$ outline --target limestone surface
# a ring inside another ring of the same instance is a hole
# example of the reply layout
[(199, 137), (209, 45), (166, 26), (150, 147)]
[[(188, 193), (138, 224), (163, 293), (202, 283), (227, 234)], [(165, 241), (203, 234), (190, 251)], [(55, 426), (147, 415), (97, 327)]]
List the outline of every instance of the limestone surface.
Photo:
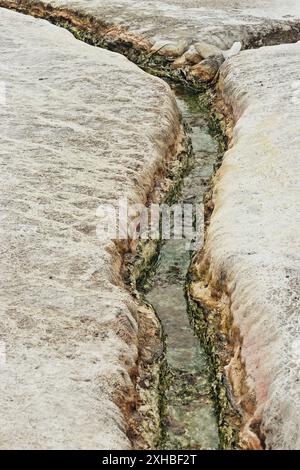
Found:
[(144, 202), (153, 182), (154, 174), (163, 164), (179, 133), (179, 116), (173, 95), (165, 83), (146, 74), (122, 56), (89, 46), (75, 39), (70, 33), (47, 22), (0, 8), (0, 111), (1, 147), (0, 246), (0, 323), (0, 448), (7, 449), (104, 449), (129, 448), (131, 444), (126, 434), (126, 421), (123, 414), (134, 399), (134, 378), (137, 356), (138, 307), (123, 284), (120, 274), (121, 256), (114, 243), (96, 236), (97, 206), (106, 203), (116, 204), (119, 198), (127, 197), (132, 201)]
[[(42, 3), (57, 7), (66, 8), (92, 16), (98, 20), (127, 27), (132, 31), (138, 33), (151, 40), (152, 43), (164, 41), (174, 50), (177, 43), (186, 39), (191, 42), (205, 41), (223, 49), (231, 48), (233, 41), (248, 42), (252, 34), (262, 36), (271, 32), (279, 26), (287, 38), (292, 23), (300, 20), (300, 4), (298, 0), (193, 0), (48, 0)], [(25, 4), (26, 0), (2, 0), (1, 4)], [(41, 2), (35, 0), (26, 2), (32, 4)], [(279, 36), (274, 41), (282, 42)]]
[[(299, 210), (300, 190), (299, 184), (300, 164), (299, 156), (300, 142), (300, 42), (292, 45), (273, 46), (250, 51), (245, 51), (225, 62), (221, 69), (221, 84), (225, 101), (233, 111), (235, 122), (232, 144), (215, 179), (213, 200), (214, 208), (209, 229), (204, 261), (209, 267), (210, 286), (227, 294), (234, 321), (232, 331), (236, 329), (240, 332), (241, 338), (235, 351), (237, 359), (241, 343), (241, 358), (246, 367), (248, 392), (240, 390), (241, 404), (244, 398), (243, 394), (255, 396), (254, 412), (249, 408), (245, 412), (255, 416), (249, 422), (251, 430), (255, 432), (259, 427), (266, 439), (266, 448), (281, 449), (300, 449), (300, 328), (299, 321), (300, 299), (299, 295), (300, 283), (300, 214)], [(233, 363), (232, 378), (235, 373)]]
[[(1, 150), (2, 167), (1, 226), (1, 357), (7, 356), (1, 367), (0, 397), (1, 409), (1, 446), (5, 448), (125, 448), (130, 446), (119, 405), (132, 399), (133, 389), (132, 378), (137, 356), (137, 306), (125, 289), (119, 275), (120, 255), (115, 246), (95, 236), (95, 208), (103, 201), (114, 203), (124, 195), (142, 202), (151, 187), (154, 173), (165, 157), (179, 130), (178, 118), (173, 99), (165, 84), (148, 76), (119, 56), (76, 42), (71, 35), (45, 23), (1, 10), (1, 128), (3, 139)], [(300, 428), (299, 229), (299, 197), (300, 43), (243, 52), (225, 62), (221, 72), (223, 96), (234, 116), (235, 124), (232, 145), (215, 180), (214, 206), (203, 263), (209, 267), (210, 285), (214, 293), (222, 291), (233, 317), (233, 328), (240, 336), (235, 345), (235, 356), (227, 372), (233, 380), (241, 373), (239, 357), (246, 372), (246, 387), (239, 390), (240, 404), (245, 414), (245, 434), (258, 433), (268, 448), (300, 449)], [(246, 47), (254, 40), (271, 43), (294, 41), (300, 19), (299, 0), (236, 0), (149, 0), (50, 0), (46, 2), (0, 0), (0, 5), (45, 4), (91, 16), (99, 21), (122, 26), (148, 39), (154, 50), (164, 45), (174, 58), (194, 48), (194, 44), (205, 42), (226, 50), (239, 41)], [(3, 99), (3, 82), (7, 93)]]

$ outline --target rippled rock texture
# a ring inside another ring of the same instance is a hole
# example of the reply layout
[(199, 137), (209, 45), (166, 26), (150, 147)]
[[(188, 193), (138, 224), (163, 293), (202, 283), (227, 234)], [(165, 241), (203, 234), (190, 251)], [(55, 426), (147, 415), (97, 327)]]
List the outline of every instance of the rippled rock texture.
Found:
[(180, 131), (177, 107), (169, 87), (163, 82), (146, 74), (122, 56), (89, 46), (75, 39), (71, 34), (44, 21), (0, 8), (1, 90), (1, 192), (0, 201), (1, 227), (0, 231), (1, 317), (0, 448), (59, 448), (63, 449), (78, 448), (128, 448), (131, 444), (126, 435), (128, 420), (124, 418), (136, 400), (134, 385), (138, 352), (138, 306), (124, 287), (120, 274), (121, 257), (115, 245), (96, 236), (96, 209), (100, 203), (109, 202), (115, 204), (120, 197), (128, 196), (131, 201), (145, 202), (146, 195), (152, 187), (154, 174), (173, 151)]
[[(299, 154), (300, 144), (300, 82), (299, 78), (300, 56), (300, 43), (291, 45), (284, 45), (243, 52), (228, 61), (221, 70), (220, 84), (228, 109), (232, 109), (235, 121), (232, 144), (215, 179), (213, 198), (214, 209), (209, 229), (204, 259), (201, 268), (204, 272), (208, 269), (208, 279), (211, 291), (211, 299), (218, 301), (219, 313), (224, 314), (229, 305), (233, 319), (231, 330), (234, 356), (227, 370), (227, 374), (232, 383), (244, 416), (243, 439), (255, 447), (255, 432), (269, 449), (300, 449), (300, 331), (299, 327), (300, 229), (300, 218), (298, 205), (300, 198), (299, 180), (300, 166)], [(198, 297), (204, 299), (207, 295), (207, 288), (199, 286)]]
[(123, 53), (132, 59), (131, 53), (139, 56), (138, 63), (144, 65), (150, 63), (154, 54), (157, 62), (159, 55), (162, 63), (180, 71), (171, 72), (176, 76), (185, 76), (189, 81), (201, 83), (211, 82), (217, 77), (218, 69), (224, 60), (236, 54), (242, 49), (275, 44), (296, 42), (300, 36), (300, 8), (298, 0), (290, 0), (282, 5), (281, 0), (270, 0), (250, 2), (244, 0), (234, 1), (217, 0), (213, 1), (203, 0), (136, 1), (128, 0), (109, 1), (105, 0), (51, 0), (47, 1), (23, 0), (0, 0), (0, 7), (6, 7), (35, 16), (46, 18), (57, 24), (72, 28), (76, 35), (81, 38), (87, 34), (93, 36), (92, 43), (104, 41), (106, 48)]
[(254, 37), (273, 36), (273, 41), (278, 43), (282, 34), (287, 38), (291, 33), (296, 20), (300, 21), (300, 5), (298, 0), (254, 0), (250, 2), (246, 0), (162, 0), (51, 0), (42, 2), (25, 0), (2, 0), (0, 3), (13, 5), (38, 4), (46, 4), (56, 7), (63, 8), (89, 15), (102, 22), (128, 27), (130, 31), (141, 34), (152, 42), (161, 41), (171, 42), (178, 46), (178, 51), (185, 40), (191, 42), (206, 41), (224, 49), (230, 48), (234, 41), (242, 41), (246, 44)]
[[(46, 23), (1, 10), (1, 80), (6, 86), (6, 107), (2, 106), (1, 237), (1, 282), (2, 350), (6, 347), (7, 361), (1, 367), (1, 447), (125, 448), (130, 446), (123, 417), (135, 401), (133, 381), (136, 374), (137, 348), (137, 305), (125, 290), (119, 274), (121, 259), (116, 247), (95, 237), (95, 209), (101, 201), (116, 201), (123, 194), (142, 202), (151, 188), (154, 173), (175, 144), (179, 129), (178, 114), (168, 88), (161, 82), (146, 75), (121, 57), (76, 42), (71, 35)], [(229, 310), (234, 320), (231, 331), (234, 356), (226, 371), (244, 418), (242, 439), (246, 446), (274, 448), (300, 448), (299, 332), (299, 181), (299, 79), (300, 45), (294, 44), (243, 52), (226, 62), (221, 71), (222, 93), (235, 122), (232, 145), (216, 178), (213, 200), (214, 209), (203, 261), (199, 269), (208, 275), (208, 286), (195, 286), (196, 297), (209, 300), (220, 312)], [(51, 7), (88, 15), (98, 22), (117, 25), (110, 33), (146, 49), (165, 44), (179, 63), (185, 53), (199, 74), (197, 42), (205, 42), (225, 51), (237, 40), (245, 47), (296, 41), (299, 36), (300, 6), (298, 0), (231, 1), (181, 0), (152, 1), (110, 0), (53, 0), (46, 3)], [(0, 5), (28, 11), (28, 6), (37, 8), (34, 13), (44, 15), (46, 2), (1, 0)]]

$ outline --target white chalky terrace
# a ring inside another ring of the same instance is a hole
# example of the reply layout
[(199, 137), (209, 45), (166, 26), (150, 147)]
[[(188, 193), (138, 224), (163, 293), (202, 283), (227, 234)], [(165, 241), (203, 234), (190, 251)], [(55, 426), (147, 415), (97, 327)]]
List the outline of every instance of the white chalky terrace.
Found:
[(121, 258), (114, 244), (99, 240), (96, 235), (96, 209), (100, 203), (116, 203), (120, 198), (128, 197), (131, 202), (145, 202), (156, 169), (162, 166), (166, 155), (179, 133), (179, 115), (169, 87), (162, 81), (148, 75), (120, 55), (97, 49), (75, 40), (70, 33), (43, 20), (0, 9), (1, 80), (6, 84), (6, 104), (1, 106), (1, 202), (1, 263), (1, 340), (6, 349), (6, 362), (0, 370), (0, 447), (11, 449), (129, 448), (131, 444), (126, 436), (125, 421), (116, 403), (131, 400), (134, 392), (130, 373), (137, 362), (137, 306), (124, 286), (119, 273)]
[[(179, 146), (182, 127), (175, 99), (168, 85), (144, 72), (120, 55), (87, 45), (75, 39), (70, 33), (47, 22), (0, 8), (0, 111), (1, 115), (0, 278), (1, 286), (0, 315), (0, 447), (4, 449), (127, 449), (131, 447), (124, 408), (135, 399), (134, 373), (138, 359), (139, 306), (125, 286), (121, 276), (122, 254), (114, 243), (96, 237), (96, 209), (99, 204), (116, 204), (120, 197), (145, 204), (156, 175)], [(181, 56), (201, 40), (226, 52), (235, 42), (239, 46), (234, 57), (224, 54), (217, 87), (234, 122), (233, 137), (222, 164), (213, 181), (213, 211), (200, 264), (205, 267), (209, 282), (204, 290), (213, 296), (217, 289), (230, 308), (234, 331), (238, 330), (240, 340), (234, 344), (235, 356), (226, 371), (234, 383), (236, 358), (240, 356), (246, 375), (247, 393), (254, 404), (250, 411), (244, 407), (245, 394), (236, 395), (243, 417), (242, 434), (248, 439), (259, 425), (267, 449), (300, 449), (299, 243), (300, 235), (299, 203), (300, 143), (300, 43), (280, 44), (295, 41), (300, 22), (300, 4), (297, 0), (230, 1), (220, 0), (110, 1), (60, 0), (33, 2), (0, 0), (0, 6), (16, 8), (26, 4), (44, 4), (90, 16), (97, 20), (124, 27), (150, 41), (151, 46), (166, 43)], [(239, 51), (261, 37), (279, 45)], [(194, 295), (201, 297), (202, 284), (194, 284)]]

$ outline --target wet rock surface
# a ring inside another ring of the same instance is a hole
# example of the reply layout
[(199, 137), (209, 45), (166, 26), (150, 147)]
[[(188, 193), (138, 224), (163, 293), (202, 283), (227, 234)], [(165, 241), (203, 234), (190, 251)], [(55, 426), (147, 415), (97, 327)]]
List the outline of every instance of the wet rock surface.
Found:
[(233, 322), (230, 333), (235, 355), (226, 371), (244, 415), (244, 426), (242, 436), (245, 443), (256, 446), (254, 436), (255, 432), (266, 447), (276, 449), (300, 449), (300, 397), (299, 374), (300, 355), (299, 340), (299, 291), (300, 267), (299, 258), (300, 220), (298, 206), (300, 195), (299, 186), (300, 84), (299, 77), (300, 55), (300, 43), (290, 45), (283, 45), (242, 52), (224, 64), (221, 70), (220, 83), (225, 101), (233, 112), (235, 123), (231, 148), (225, 155), (222, 165), (214, 181), (213, 210), (204, 257), (201, 266), (202, 273), (208, 270), (206, 275), (211, 289), (211, 299), (222, 301), (221, 293), (228, 295)]
[(129, 448), (131, 444), (126, 435), (126, 410), (136, 400), (133, 381), (136, 373), (138, 321), (137, 306), (124, 286), (119, 272), (122, 260), (116, 246), (107, 239), (96, 237), (96, 210), (100, 203), (116, 204), (119, 198), (128, 196), (129, 200), (143, 202), (152, 185), (153, 175), (170, 153), (180, 132), (178, 113), (174, 97), (166, 84), (142, 71), (122, 56), (89, 46), (74, 39), (71, 34), (42, 20), (0, 9), (1, 89), (1, 199), (1, 262), (1, 360), (0, 398), (0, 448), (43, 449)]

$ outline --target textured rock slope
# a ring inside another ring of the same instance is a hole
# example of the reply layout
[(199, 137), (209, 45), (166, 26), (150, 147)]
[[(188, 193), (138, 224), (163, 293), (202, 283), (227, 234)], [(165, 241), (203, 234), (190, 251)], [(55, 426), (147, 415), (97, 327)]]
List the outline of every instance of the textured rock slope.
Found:
[[(162, 162), (179, 132), (179, 120), (173, 96), (165, 83), (146, 74), (121, 56), (77, 42), (71, 34), (46, 22), (0, 8), (1, 151), (0, 242), (1, 247), (0, 268), (1, 359), (0, 376), (0, 448), (126, 448), (131, 446), (126, 436), (123, 417), (116, 403), (127, 404), (134, 395), (130, 373), (134, 370), (137, 357), (137, 307), (123, 286), (119, 274), (120, 258), (114, 244), (96, 238), (96, 208), (102, 202), (114, 202), (127, 195), (132, 200), (143, 201), (152, 183), (153, 173)], [(3, 98), (6, 86), (6, 106)]]
[[(213, 199), (215, 207), (209, 230), (204, 263), (209, 264), (210, 284), (227, 292), (234, 321), (242, 337), (242, 359), (246, 365), (248, 393), (245, 404), (254, 391), (257, 401), (253, 427), (262, 420), (261, 428), (266, 437), (266, 447), (300, 449), (300, 339), (299, 316), (300, 237), (299, 186), (300, 162), (299, 158), (300, 142), (300, 43), (292, 45), (284, 45), (243, 52), (228, 61), (221, 70), (221, 81), (226, 102), (232, 107), (236, 122), (232, 147), (226, 154), (221, 168), (216, 178)], [(231, 374), (233, 378), (239, 374), (233, 360)]]
[[(184, 38), (193, 42), (206, 41), (225, 49), (231, 46), (234, 41), (248, 41), (252, 34), (262, 36), (271, 32), (278, 26), (289, 31), (289, 21), (300, 20), (300, 5), (298, 0), (254, 0), (250, 2), (246, 0), (168, 0), (161, 1), (153, 0), (49, 0), (41, 3), (48, 4), (54, 7), (64, 7), (90, 15), (99, 20), (128, 27), (134, 32), (142, 34), (153, 42), (160, 40), (172, 41), (182, 44)], [(40, 1), (16, 0), (1, 0), (1, 4), (41, 4)]]
[[(103, 200), (113, 201), (127, 193), (138, 200), (144, 198), (157, 163), (163, 158), (179, 127), (173, 101), (164, 85), (141, 72), (121, 58), (77, 43), (67, 33), (40, 22), (2, 11), (1, 20), (2, 79), (7, 83), (8, 106), (2, 109), (2, 189), (1, 240), (3, 248), (1, 263), (2, 301), (2, 340), (7, 344), (7, 363), (1, 370), (1, 446), (6, 447), (129, 447), (120, 412), (110, 398), (121, 401), (133, 392), (129, 372), (134, 366), (137, 357), (135, 305), (123, 289), (117, 274), (119, 259), (113, 245), (109, 250), (95, 236), (95, 207)], [(210, 269), (210, 286), (228, 296), (234, 323), (242, 338), (241, 358), (247, 370), (246, 389), (240, 369), (240, 341), (236, 341), (235, 356), (228, 371), (241, 402), (246, 423), (244, 433), (248, 437), (260, 427), (268, 448), (300, 448), (299, 332), (299, 183), (300, 45), (295, 44), (244, 52), (223, 65), (221, 76), (224, 97), (233, 111), (236, 122), (232, 149), (228, 152), (216, 179), (213, 214), (203, 264)], [(222, 0), (116, 1), (54, 0), (47, 2), (53, 6), (69, 8), (105, 21), (126, 26), (154, 42), (162, 40), (183, 51), (192, 42), (203, 40), (225, 49), (238, 39), (247, 44), (252, 35), (265, 35), (281, 29), (275, 41), (287, 40), (291, 24), (300, 18), (299, 0), (231, 1)], [(0, 5), (41, 4), (36, 2), (2, 0)]]

